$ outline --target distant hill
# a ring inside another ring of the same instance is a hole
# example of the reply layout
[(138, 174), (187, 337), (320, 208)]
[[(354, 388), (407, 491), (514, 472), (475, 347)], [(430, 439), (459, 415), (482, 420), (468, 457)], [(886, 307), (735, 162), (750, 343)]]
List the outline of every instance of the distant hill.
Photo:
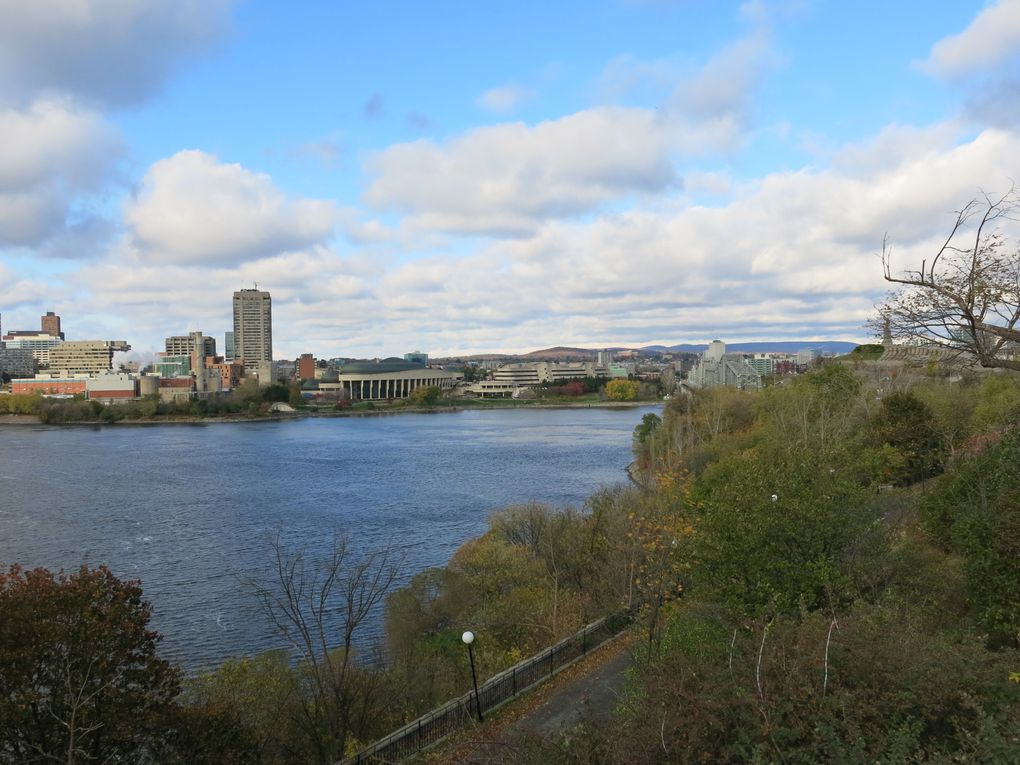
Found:
[[(726, 343), (726, 352), (757, 353), (775, 352), (780, 353), (795, 353), (802, 350), (816, 350), (820, 352), (841, 354), (850, 353), (859, 343), (843, 341), (763, 341), (765, 342)], [(667, 347), (659, 345), (649, 346), (640, 350), (647, 350), (661, 352), (702, 352), (708, 349), (708, 344), (681, 344)]]
[[(727, 352), (748, 353), (795, 353), (801, 350), (816, 350), (823, 353), (845, 354), (851, 352), (859, 343), (844, 341), (765, 341), (763, 342), (731, 343), (726, 344)], [(519, 355), (507, 354), (480, 354), (456, 357), (460, 362), (491, 360), (510, 362), (515, 361), (534, 361), (538, 360), (563, 361), (594, 360), (599, 350), (574, 347), (556, 346)], [(707, 344), (679, 344), (674, 346), (651, 345), (638, 348), (610, 347), (610, 351), (619, 352), (632, 350), (644, 355), (660, 355), (664, 353), (700, 353), (707, 349)], [(442, 359), (436, 358), (436, 362), (453, 361), (453, 358)]]
[(559, 346), (542, 350), (533, 351), (518, 357), (521, 359), (527, 360), (538, 359), (566, 360), (569, 359), (594, 359), (597, 355), (597, 351), (588, 349)]

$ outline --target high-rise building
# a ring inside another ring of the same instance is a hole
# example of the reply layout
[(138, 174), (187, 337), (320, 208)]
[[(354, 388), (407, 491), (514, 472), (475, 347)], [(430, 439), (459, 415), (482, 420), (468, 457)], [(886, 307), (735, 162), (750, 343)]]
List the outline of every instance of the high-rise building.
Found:
[(224, 341), (224, 356), (226, 361), (233, 361), (235, 357), (235, 338), (233, 332), (225, 332)]
[(243, 360), (246, 369), (257, 370), (262, 362), (272, 361), (272, 314), (270, 292), (256, 289), (244, 289), (233, 292), (234, 357)]

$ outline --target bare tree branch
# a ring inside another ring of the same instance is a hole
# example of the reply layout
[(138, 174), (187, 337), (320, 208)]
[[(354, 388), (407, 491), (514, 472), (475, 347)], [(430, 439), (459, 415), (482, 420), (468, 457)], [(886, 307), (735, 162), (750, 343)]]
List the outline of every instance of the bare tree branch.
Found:
[(1020, 360), (1013, 352), (1013, 346), (1020, 343), (1020, 248), (1010, 249), (999, 227), (1007, 221), (1015, 221), (1020, 210), (1020, 195), (1013, 185), (1005, 194), (993, 195), (983, 192), (957, 212), (949, 234), (931, 260), (923, 259), (919, 268), (894, 275), (891, 246), (887, 235), (883, 240), (881, 255), (884, 280), (899, 286), (878, 309), (878, 317), (869, 323), (878, 333), (887, 328), (893, 337), (908, 344), (930, 346), (957, 358), (965, 358), (984, 367), (1020, 369)]
[(247, 578), (241, 579), (255, 594), (266, 616), (296, 655), (301, 683), (294, 690), (300, 717), (298, 721), (320, 763), (330, 763), (342, 757), (356, 718), (363, 718), (375, 709), (374, 685), (364, 680), (355, 663), (356, 634), (389, 591), (398, 575), (398, 568), (390, 551), (372, 552), (357, 556), (352, 553), (347, 539), (336, 535), (328, 555), (319, 560), (309, 561), (303, 551), (287, 551), (278, 534), (271, 542), (274, 574), (270, 582)]

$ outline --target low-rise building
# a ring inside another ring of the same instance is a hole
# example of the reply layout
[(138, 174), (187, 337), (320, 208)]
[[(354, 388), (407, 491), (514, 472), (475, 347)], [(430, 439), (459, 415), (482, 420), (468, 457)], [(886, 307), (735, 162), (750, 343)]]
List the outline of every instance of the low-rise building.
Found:
[(31, 378), (12, 379), (11, 388), (13, 394), (28, 394), (37, 393), (45, 395), (77, 395), (85, 393), (89, 376), (63, 377), (56, 375), (47, 375), (41, 374)]
[(153, 365), (154, 370), (162, 377), (185, 377), (190, 375), (192, 370), (191, 365), (191, 359), (190, 355), (178, 356), (171, 356), (164, 354), (160, 354)]
[(477, 396), (481, 398), (508, 398), (515, 397), (517, 393), (522, 387), (513, 382), (490, 380), (479, 380), (472, 383), (464, 385), (461, 389), (465, 394), (470, 395)]
[(227, 391), (237, 388), (241, 383), (245, 376), (245, 367), (242, 361), (237, 361), (227, 360), (222, 357), (210, 357), (205, 360), (206, 368), (218, 374), (220, 378), (220, 390)]
[(452, 389), (463, 377), (462, 373), (431, 369), (395, 358), (349, 362), (342, 366), (337, 375), (336, 382), (318, 381), (319, 394), (331, 394), (341, 398), (349, 398), (353, 400), (375, 400), (395, 398), (406, 398), (416, 387), (435, 386), (443, 390)]
[[(26, 350), (30, 352), (38, 368), (44, 368), (49, 366), (51, 349), (61, 344), (64, 340), (58, 335), (52, 335), (46, 332), (28, 331), (24, 332), (16, 331), (3, 336), (3, 343), (7, 349), (16, 350)], [(34, 370), (27, 373), (32, 374)]]
[(88, 399), (111, 402), (117, 400), (124, 400), (138, 398), (139, 394), (139, 382), (136, 376), (124, 373), (99, 374), (86, 380), (85, 392)]
[(186, 335), (172, 336), (165, 338), (165, 352), (167, 356), (190, 356), (198, 351), (201, 357), (216, 356), (216, 341), (214, 337), (206, 336), (200, 331), (193, 331)]
[(501, 365), (494, 372), (493, 379), (498, 382), (513, 383), (520, 387), (534, 386), (544, 383), (565, 382), (569, 380), (593, 377), (609, 377), (609, 370), (605, 367), (600, 366), (594, 361), (587, 362), (548, 362), (514, 363)]
[(36, 363), (33, 353), (29, 349), (5, 348), (0, 342), (0, 377), (5, 376), (12, 378), (17, 377), (26, 377), (34, 375), (36, 370)]
[(111, 370), (114, 352), (130, 351), (131, 346), (125, 341), (85, 340), (81, 341), (66, 341), (50, 350), (50, 369), (69, 375), (84, 374), (98, 374)]
[(194, 380), (189, 376), (185, 377), (167, 378), (159, 378), (158, 391), (160, 399), (165, 402), (186, 401), (190, 400), (194, 389)]

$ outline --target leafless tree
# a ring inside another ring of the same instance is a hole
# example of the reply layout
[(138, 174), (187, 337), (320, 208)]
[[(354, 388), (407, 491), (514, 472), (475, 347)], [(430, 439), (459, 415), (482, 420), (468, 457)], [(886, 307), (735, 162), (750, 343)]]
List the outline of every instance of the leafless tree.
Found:
[(355, 635), (390, 589), (399, 573), (390, 551), (354, 553), (347, 539), (336, 537), (328, 554), (322, 560), (308, 561), (303, 551), (288, 552), (278, 536), (271, 543), (275, 569), (270, 581), (244, 580), (258, 597), (264, 612), (295, 653), (298, 663), (295, 676), (299, 681), (293, 692), (298, 725), (306, 734), (310, 754), (318, 763), (331, 763), (343, 757), (348, 740), (371, 719), (378, 703), (377, 674), (366, 670), (356, 662)]
[(1020, 370), (1020, 359), (1011, 357), (1009, 346), (1020, 342), (1020, 248), (1011, 245), (1001, 229), (1008, 221), (1015, 221), (1020, 210), (1020, 196), (1014, 186), (1004, 194), (995, 196), (984, 193), (968, 202), (956, 215), (956, 220), (943, 244), (930, 260), (923, 259), (919, 268), (894, 275), (892, 267), (892, 250), (886, 236), (881, 253), (885, 280), (900, 286), (889, 294), (872, 326), (878, 333), (887, 330), (896, 339), (938, 346), (957, 356), (969, 355), (981, 366)]

